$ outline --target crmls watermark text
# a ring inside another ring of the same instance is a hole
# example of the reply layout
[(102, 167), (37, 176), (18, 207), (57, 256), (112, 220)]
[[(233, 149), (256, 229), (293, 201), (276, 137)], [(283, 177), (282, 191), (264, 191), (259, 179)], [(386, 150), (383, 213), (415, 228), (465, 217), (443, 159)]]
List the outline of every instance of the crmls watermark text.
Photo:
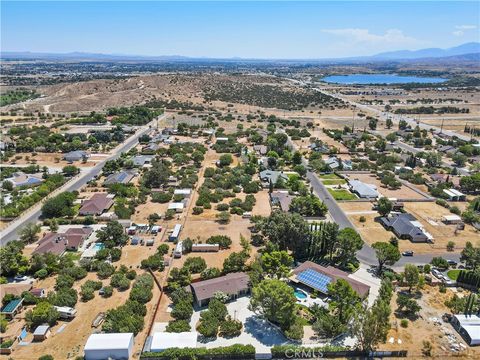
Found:
[(287, 349), (285, 352), (285, 357), (289, 359), (308, 359), (323, 358), (323, 353), (314, 349)]

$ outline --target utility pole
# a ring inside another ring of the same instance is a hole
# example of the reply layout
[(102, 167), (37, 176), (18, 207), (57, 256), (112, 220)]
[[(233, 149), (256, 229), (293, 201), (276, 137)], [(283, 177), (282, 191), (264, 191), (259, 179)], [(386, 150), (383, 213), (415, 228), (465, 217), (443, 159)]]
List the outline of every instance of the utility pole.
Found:
[(444, 119), (442, 119), (442, 120), (440, 131), (440, 135), (443, 131)]
[(353, 105), (353, 109), (352, 122), (352, 133), (354, 132), (355, 120), (355, 113), (356, 107), (357, 106)]

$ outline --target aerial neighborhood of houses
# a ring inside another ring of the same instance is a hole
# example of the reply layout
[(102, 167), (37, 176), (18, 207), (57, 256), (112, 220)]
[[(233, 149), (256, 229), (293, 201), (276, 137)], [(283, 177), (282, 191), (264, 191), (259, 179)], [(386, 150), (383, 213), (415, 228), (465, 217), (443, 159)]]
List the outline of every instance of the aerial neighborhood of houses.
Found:
[[(0, 352), (16, 359), (34, 359), (43, 354), (58, 359), (223, 359), (288, 358), (303, 351), (327, 352), (332, 357), (417, 357), (425, 356), (478, 358), (480, 339), (479, 299), (477, 294), (480, 284), (480, 174), (478, 137), (431, 130), (380, 110), (369, 112), (348, 104), (349, 97), (367, 104), (367, 95), (337, 87), (334, 95), (318, 95), (325, 103), (321, 111), (354, 111), (354, 125), (294, 110), (285, 114), (256, 110), (245, 114), (226, 103), (214, 111), (205, 105), (178, 105), (153, 100), (141, 105), (45, 120), (41, 126), (8, 125), (2, 147), (1, 254), (0, 280), (2, 341)], [(380, 96), (397, 97), (395, 89)]]

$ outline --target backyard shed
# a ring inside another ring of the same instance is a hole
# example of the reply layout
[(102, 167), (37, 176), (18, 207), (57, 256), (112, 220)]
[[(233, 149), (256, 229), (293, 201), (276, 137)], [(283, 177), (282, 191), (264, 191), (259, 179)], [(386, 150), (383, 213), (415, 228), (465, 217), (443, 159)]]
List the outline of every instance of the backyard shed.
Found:
[(39, 325), (35, 330), (33, 334), (33, 340), (36, 341), (42, 341), (46, 339), (50, 334), (50, 328), (48, 325), (44, 324), (45, 325)]
[(108, 334), (93, 334), (89, 336), (84, 348), (84, 354), (85, 360), (103, 360), (111, 358), (118, 360), (126, 360), (130, 358), (133, 352), (134, 337), (132, 333), (112, 333)]

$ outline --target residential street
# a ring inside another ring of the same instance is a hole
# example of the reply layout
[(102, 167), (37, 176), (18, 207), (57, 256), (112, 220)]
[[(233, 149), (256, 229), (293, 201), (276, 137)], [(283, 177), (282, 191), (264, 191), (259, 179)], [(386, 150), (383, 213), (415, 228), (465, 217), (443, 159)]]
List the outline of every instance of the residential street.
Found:
[[(91, 180), (97, 175), (100, 174), (105, 163), (109, 160), (113, 160), (119, 157), (122, 152), (127, 152), (137, 144), (140, 137), (149, 131), (151, 127), (156, 126), (158, 121), (164, 120), (168, 115), (164, 114), (159, 117), (148, 124), (142, 127), (133, 135), (115, 149), (111, 156), (106, 158), (94, 166), (89, 171), (82, 173), (52, 193), (57, 194), (61, 192), (78, 190)], [(35, 222), (39, 220), (41, 213), (41, 207), (44, 202), (40, 202), (24, 212), (23, 215), (11, 222), (8, 227), (1, 231), (0, 246), (3, 246), (9, 242), (18, 239), (18, 234), (23, 226), (31, 222)]]

